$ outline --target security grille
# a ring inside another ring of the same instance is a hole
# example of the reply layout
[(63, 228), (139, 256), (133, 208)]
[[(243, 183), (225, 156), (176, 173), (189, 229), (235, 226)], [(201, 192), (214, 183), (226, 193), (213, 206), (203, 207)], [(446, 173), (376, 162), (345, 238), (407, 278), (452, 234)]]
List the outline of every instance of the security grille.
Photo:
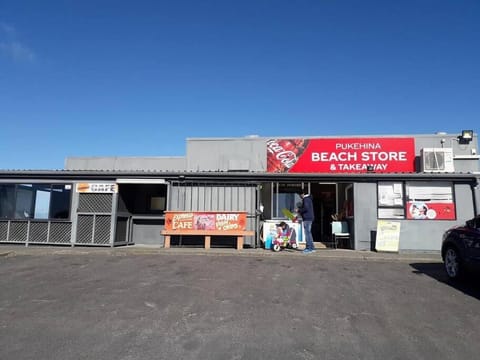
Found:
[(54, 222), (50, 223), (50, 232), (49, 241), (52, 243), (58, 243), (62, 244), (66, 243), (70, 243), (71, 239), (71, 223), (63, 222)]
[(47, 243), (54, 244), (63, 244), (70, 243), (71, 239), (71, 230), (72, 226), (71, 222), (31, 221), (2, 221), (0, 224), (0, 242), (7, 242), (36, 243), (43, 244)]
[(91, 193), (84, 194), (80, 194), (79, 197), (78, 213), (111, 213), (112, 209), (112, 201), (113, 197), (112, 194), (107, 194), (99, 193), (101, 194)]
[(111, 216), (107, 215), (79, 215), (78, 218), (77, 229), (76, 244), (87, 244), (106, 245), (110, 243)]
[(83, 244), (87, 244), (92, 243), (93, 233), (93, 225), (94, 215), (79, 215), (78, 218), (77, 226), (76, 243)]
[(30, 223), (29, 234), (29, 242), (42, 243), (44, 243), (48, 241), (48, 222), (32, 222)]
[(25, 242), (27, 241), (28, 229), (28, 222), (20, 222), (12, 221), (10, 225), (10, 232), (9, 241), (14, 242)]
[(110, 238), (111, 216), (108, 216), (99, 215), (95, 216), (95, 226), (94, 237), (93, 242), (96, 244), (109, 244), (110, 240)]
[(1, 223), (0, 221), (0, 241), (7, 241), (8, 239), (8, 221), (4, 222), (3, 220)]

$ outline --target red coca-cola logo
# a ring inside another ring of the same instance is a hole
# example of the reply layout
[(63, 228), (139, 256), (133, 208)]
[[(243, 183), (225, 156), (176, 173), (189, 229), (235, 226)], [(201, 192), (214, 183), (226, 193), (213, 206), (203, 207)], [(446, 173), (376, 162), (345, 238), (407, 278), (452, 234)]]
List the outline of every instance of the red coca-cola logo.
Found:
[(303, 151), (306, 145), (306, 141), (302, 139), (272, 139), (267, 141), (267, 172), (288, 172), (298, 160), (298, 158)]

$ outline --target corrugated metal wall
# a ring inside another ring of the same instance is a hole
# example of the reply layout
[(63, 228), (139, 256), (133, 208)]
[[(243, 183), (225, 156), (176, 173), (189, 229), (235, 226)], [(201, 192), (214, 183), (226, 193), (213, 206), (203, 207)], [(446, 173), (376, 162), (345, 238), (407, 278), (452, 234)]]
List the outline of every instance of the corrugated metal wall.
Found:
[[(256, 214), (257, 202), (257, 184), (239, 184), (199, 183), (175, 182), (171, 184), (170, 188), (168, 209), (172, 211), (247, 211), (247, 230), (257, 230), (257, 218)], [(245, 237), (245, 243), (253, 246), (255, 243), (255, 237)]]

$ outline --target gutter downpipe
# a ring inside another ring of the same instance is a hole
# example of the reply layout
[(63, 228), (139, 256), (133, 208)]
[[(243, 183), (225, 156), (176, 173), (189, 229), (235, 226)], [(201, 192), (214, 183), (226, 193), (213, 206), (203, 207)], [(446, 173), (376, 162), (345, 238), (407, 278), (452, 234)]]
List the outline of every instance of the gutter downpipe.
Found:
[(480, 207), (479, 209), (480, 201), (480, 176), (477, 176), (476, 179), (476, 183), (472, 185), (471, 190), (472, 188), (472, 196), (474, 208), (474, 213), (475, 217), (479, 215), (480, 213)]

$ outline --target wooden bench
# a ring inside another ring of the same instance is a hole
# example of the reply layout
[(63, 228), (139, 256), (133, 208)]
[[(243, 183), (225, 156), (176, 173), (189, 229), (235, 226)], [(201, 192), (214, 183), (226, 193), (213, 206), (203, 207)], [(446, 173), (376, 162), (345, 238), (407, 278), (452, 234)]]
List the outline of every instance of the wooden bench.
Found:
[(180, 230), (161, 230), (161, 235), (165, 236), (164, 247), (166, 248), (170, 248), (170, 244), (171, 236), (177, 235), (180, 236), (184, 235), (185, 236), (189, 235), (198, 236), (204, 236), (205, 240), (205, 249), (210, 249), (211, 241), (211, 236), (232, 236), (237, 237), (237, 250), (243, 249), (244, 239), (245, 236), (254, 236), (256, 231), (242, 230), (235, 231), (203, 230)]

